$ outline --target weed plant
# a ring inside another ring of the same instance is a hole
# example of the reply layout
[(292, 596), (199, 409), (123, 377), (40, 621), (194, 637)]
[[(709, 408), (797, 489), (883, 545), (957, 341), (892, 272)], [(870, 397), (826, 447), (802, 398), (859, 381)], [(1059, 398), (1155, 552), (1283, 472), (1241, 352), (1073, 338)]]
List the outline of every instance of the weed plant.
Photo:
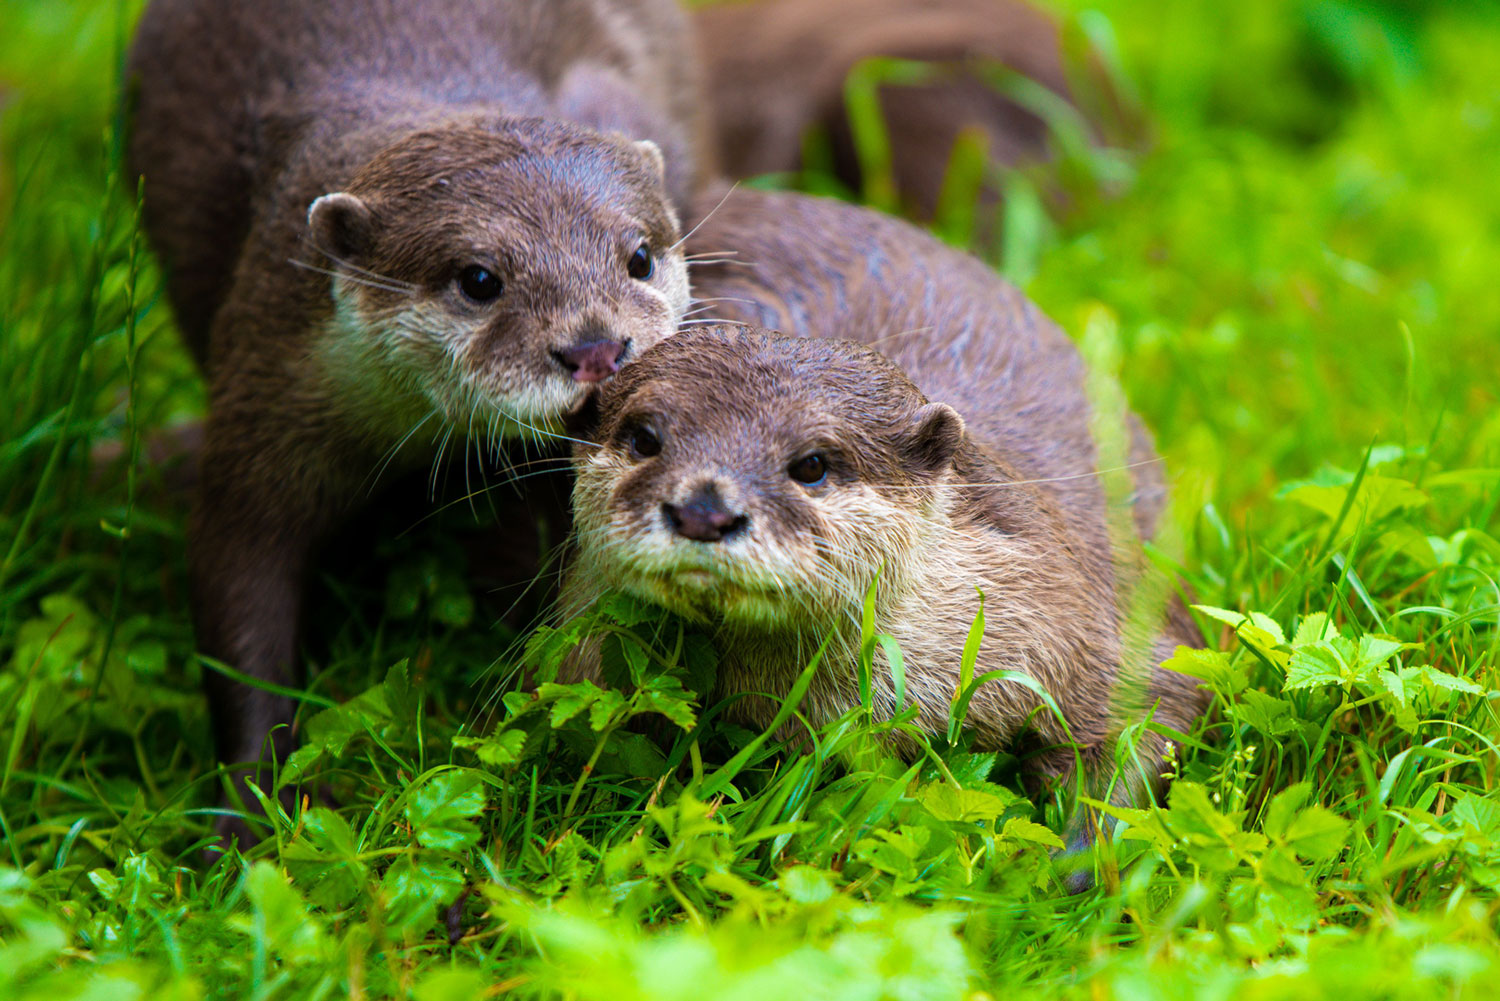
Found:
[[(465, 504), (371, 549), (355, 574), (330, 574), (319, 588), (301, 745), (278, 777), (302, 796), (288, 813), (267, 788), (272, 830), (255, 850), (204, 860), (221, 789), (186, 611), (182, 498), (141, 444), (202, 413), (197, 378), (174, 336), (120, 157), (118, 59), (138, 6), (23, 0), (7, 5), (0, 40), (0, 797), (0, 998), (86, 998), (819, 998), (1493, 998), (1500, 977), (1497, 675), (1500, 313), (1493, 263), (1500, 258), (1500, 19), (1492, 5), (1340, 0), (1067, 4), (1070, 38), (1093, 43), (1142, 143), (1099, 149), (1056, 103), (1025, 91), (1057, 135), (1054, 164), (997, 176), (1009, 206), (997, 227), (982, 226), (970, 192), (989, 169), (960, 147), (937, 230), (990, 255), (1077, 338), (1103, 382), (1114, 376), (1154, 430), (1175, 482), (1177, 506), (1150, 555), (1196, 593), (1209, 647), (1173, 659), (1213, 691), (1212, 711), (1192, 734), (1178, 734), (1169, 801), (1129, 811), (1097, 855), (1097, 887), (1072, 897), (1059, 886), (1057, 805), (1024, 798), (1009, 755), (974, 753), (958, 728), (914, 763), (880, 753), (881, 724), (859, 710), (790, 744), (736, 727), (701, 699), (714, 657), (702, 639), (622, 599), (582, 621), (525, 635), (493, 624), (490, 596), (472, 590), (458, 534), (476, 517)], [(890, 205), (868, 87), (907, 66), (864, 66), (849, 87), (874, 201)], [(602, 635), (614, 688), (555, 684), (550, 672), (584, 630)], [(817, 190), (832, 183), (814, 171), (794, 181)], [(509, 681), (524, 662), (537, 693)]]

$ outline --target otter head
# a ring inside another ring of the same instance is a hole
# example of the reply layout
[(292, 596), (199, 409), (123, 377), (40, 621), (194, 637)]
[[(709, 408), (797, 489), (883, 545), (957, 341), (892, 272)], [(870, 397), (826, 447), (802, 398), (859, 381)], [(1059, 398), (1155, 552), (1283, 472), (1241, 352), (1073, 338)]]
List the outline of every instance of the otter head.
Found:
[(483, 123), (468, 119), (408, 135), (364, 164), (346, 189), (315, 199), (308, 212), (309, 240), (334, 262), (336, 312), (327, 346), (332, 372), (391, 410), (418, 408), (495, 432), (544, 432), (619, 367), (674, 331), (688, 304), (688, 281), (675, 214), (665, 195), (662, 157), (655, 145), (536, 118)]
[(725, 332), (683, 332), (650, 350), (602, 389), (591, 443), (575, 449), (576, 564), (601, 582), (689, 617), (740, 630), (826, 630), (857, 610), (877, 573), (898, 577), (921, 560), (940, 506), (935, 488), (949, 477), (966, 432), (960, 416), (945, 404), (929, 403), (897, 367), (874, 352), (850, 342), (786, 337), (746, 327)]

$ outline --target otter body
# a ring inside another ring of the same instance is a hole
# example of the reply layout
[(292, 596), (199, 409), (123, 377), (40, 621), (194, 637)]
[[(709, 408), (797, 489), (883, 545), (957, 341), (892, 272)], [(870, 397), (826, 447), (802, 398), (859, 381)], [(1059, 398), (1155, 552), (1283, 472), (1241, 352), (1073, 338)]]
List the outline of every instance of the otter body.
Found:
[[(162, 260), (178, 326), (209, 382), (209, 414), (188, 551), (200, 650), (264, 682), (292, 684), (302, 587), (314, 545), (392, 469), (430, 461), (438, 443), (546, 437), (597, 381), (676, 328), (688, 300), (676, 212), (695, 184), (695, 75), (683, 18), (668, 0), (342, 0), (323, 4), (276, 0), (155, 0), (143, 17), (128, 66), (136, 105), (129, 159), (144, 179), (147, 233)], [(227, 761), (257, 761), (274, 726), (291, 721), (291, 702), (208, 674), (220, 755)]]
[[(801, 169), (808, 130), (820, 129), (829, 141), (834, 175), (855, 192), (866, 185), (847, 106), (845, 79), (864, 59), (888, 57), (927, 65), (924, 78), (881, 81), (877, 95), (890, 158), (889, 195), (916, 219), (934, 217), (957, 139), (966, 132), (976, 136), (988, 162), (1008, 166), (1049, 159), (1046, 121), (1001, 89), (1009, 72), (1063, 105), (1074, 92), (1062, 56), (1060, 25), (1053, 16), (1021, 0), (756, 0), (709, 5), (692, 12), (702, 54), (717, 151), (723, 171), (733, 178)], [(991, 203), (999, 194), (987, 181), (982, 192)], [(1082, 80), (1092, 87), (1105, 87), (1088, 71)]]
[[(1132, 416), (1122, 438), (1135, 488), (1130, 511), (1112, 508), (1103, 488), (1082, 361), (1064, 334), (987, 267), (899, 221), (844, 204), (799, 195), (735, 191), (694, 234), (695, 251), (734, 248), (733, 262), (695, 271), (695, 293), (712, 308), (710, 324), (656, 346), (602, 391), (594, 445), (575, 450), (575, 567), (564, 584), (564, 609), (581, 609), (608, 587), (627, 591), (714, 628), (721, 653), (718, 694), (757, 693), (734, 704), (749, 722), (764, 726), (825, 636), (835, 637), (803, 706), (815, 721), (827, 721), (859, 703), (855, 668), (864, 596), (879, 572), (876, 628), (896, 637), (904, 657), (906, 697), (927, 733), (945, 734), (967, 633), (985, 595), (986, 630), (974, 676), (1008, 670), (1034, 680), (1054, 698), (1064, 718), (1056, 719), (1033, 688), (1013, 680), (988, 681), (975, 694), (965, 718), (980, 747), (1003, 747), (1028, 727), (1044, 747), (1029, 759), (1032, 772), (1052, 780), (1068, 775), (1081, 755), (1091, 793), (1104, 794), (1112, 778), (1113, 739), (1148, 712), (1168, 727), (1187, 731), (1207, 703), (1193, 679), (1158, 667), (1177, 644), (1202, 644), (1179, 601), (1144, 572), (1136, 536), (1153, 534), (1166, 489), (1149, 440)], [(1117, 802), (1136, 800), (1159, 781), (1166, 741), (1147, 733), (1138, 747), (1139, 765), (1112, 790)], [(899, 710), (890, 673), (877, 671), (874, 708), (887, 719)], [(782, 328), (792, 337), (741, 327), (741, 323)], [(584, 676), (595, 670), (585, 652), (576, 669)]]

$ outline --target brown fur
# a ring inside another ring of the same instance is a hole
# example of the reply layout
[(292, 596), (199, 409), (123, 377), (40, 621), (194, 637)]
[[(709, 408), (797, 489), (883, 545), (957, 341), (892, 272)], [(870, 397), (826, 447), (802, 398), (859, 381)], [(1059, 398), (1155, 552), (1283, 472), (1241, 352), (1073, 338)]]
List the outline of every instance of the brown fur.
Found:
[[(780, 697), (831, 628), (841, 636), (806, 705), (813, 720), (825, 720), (852, 706), (859, 601), (884, 560), (878, 626), (896, 636), (905, 656), (908, 692), (929, 732), (941, 732), (980, 587), (986, 593), (987, 632), (976, 671), (1016, 670), (1035, 678), (1058, 700), (1066, 725), (1042, 711), (1032, 691), (1013, 683), (991, 682), (976, 694), (967, 717), (981, 747), (1004, 746), (1028, 721), (1049, 750), (1033, 759), (1034, 772), (1057, 779), (1071, 772), (1077, 747), (1096, 794), (1111, 780), (1114, 736), (1147, 712), (1169, 727), (1188, 730), (1207, 702), (1192, 679), (1157, 667), (1176, 644), (1202, 644), (1180, 603), (1146, 574), (1135, 535), (1151, 536), (1165, 500), (1164, 477), (1140, 422), (1125, 414), (1135, 491), (1128, 511), (1112, 510), (1103, 488), (1083, 364), (1068, 337), (984, 265), (898, 220), (842, 203), (792, 194), (736, 190), (689, 240), (695, 253), (734, 249), (729, 263), (695, 264), (694, 292), (708, 311), (706, 329), (680, 334), (644, 355), (603, 391), (596, 440), (604, 447), (576, 449), (575, 518), (579, 552), (565, 588), (568, 608), (581, 608), (604, 587), (622, 587), (722, 629), (722, 688)], [(680, 504), (708, 483), (749, 528), (720, 545), (686, 542), (662, 527), (660, 503)], [(1148, 734), (1139, 747), (1140, 768), (1117, 785), (1117, 800), (1136, 800), (1159, 780), (1165, 741)], [(816, 498), (786, 476), (787, 464), (811, 448), (831, 452), (830, 489)], [(644, 419), (664, 442), (661, 456), (632, 462), (622, 436)], [(931, 399), (962, 415), (961, 443), (944, 454), (946, 434), (931, 435)], [(738, 703), (754, 723), (768, 723), (774, 702), (751, 698)], [(778, 338), (723, 323), (778, 327), (817, 341)], [(895, 709), (888, 673), (875, 695), (883, 715)], [(937, 444), (937, 464), (913, 439)], [(864, 341), (877, 354), (836, 339)]]
[(1010, 0), (754, 0), (713, 5), (694, 11), (694, 24), (703, 54), (721, 167), (731, 178), (799, 169), (808, 129), (821, 128), (831, 140), (836, 176), (857, 191), (863, 182), (846, 110), (844, 84), (851, 70), (864, 58), (887, 56), (933, 64), (939, 78), (923, 83), (881, 85), (879, 97), (892, 152), (892, 179), (904, 209), (920, 219), (932, 218), (956, 140), (964, 130), (978, 130), (990, 162), (1008, 165), (1047, 159), (1046, 126), (1035, 114), (998, 92), (980, 70), (1001, 65), (1069, 100), (1072, 91), (1060, 52), (1060, 29), (1054, 18), (1031, 4)]
[[(687, 301), (676, 211), (695, 185), (696, 78), (683, 16), (667, 0), (335, 0), (155, 0), (144, 15), (128, 66), (136, 101), (130, 159), (145, 179), (147, 232), (163, 261), (177, 322), (209, 381), (210, 409), (189, 552), (199, 646), (204, 652), (266, 682), (292, 684), (303, 583), (316, 542), (375, 486), (386, 467), (425, 462), (449, 432), (461, 443), (514, 436), (543, 437), (588, 389), (569, 374), (567, 352), (604, 340), (625, 360), (673, 330)], [(208, 684), (221, 755), (228, 761), (258, 760), (274, 727), (292, 720), (291, 703), (210, 674)], [(500, 297), (482, 303), (460, 291), (458, 278), (469, 265), (483, 266), (505, 283)], [(628, 260), (643, 240), (657, 253), (656, 271), (645, 281), (627, 275)]]

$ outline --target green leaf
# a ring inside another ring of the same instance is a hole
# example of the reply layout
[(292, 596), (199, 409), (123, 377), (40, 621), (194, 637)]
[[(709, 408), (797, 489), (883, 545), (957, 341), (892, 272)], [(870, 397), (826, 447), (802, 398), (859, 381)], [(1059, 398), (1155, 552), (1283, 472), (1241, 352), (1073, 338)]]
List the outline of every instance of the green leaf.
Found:
[(1289, 691), (1328, 685), (1348, 686), (1353, 681), (1345, 653), (1352, 653), (1352, 644), (1338, 636), (1333, 640), (1314, 643), (1295, 651), (1289, 663), (1284, 690)]
[(545, 683), (537, 687), (537, 696), (542, 703), (550, 703), (550, 725), (555, 729), (585, 710), (601, 696), (603, 690), (589, 680), (570, 684)]
[(528, 734), (523, 729), (505, 729), (487, 737), (479, 738), (459, 736), (453, 738), (454, 747), (475, 753), (483, 763), (493, 768), (503, 768), (519, 761)]
[(1195, 604), (1191, 607), (1210, 618), (1227, 624), (1236, 629), (1246, 621), (1246, 616), (1238, 612), (1207, 605)]
[(1233, 695), (1244, 690), (1248, 684), (1248, 674), (1244, 668), (1235, 666), (1227, 652), (1177, 645), (1172, 656), (1162, 663), (1163, 668), (1201, 679), (1213, 689), (1228, 695)]
[(302, 899), (283, 874), (266, 862), (256, 862), (246, 874), (244, 882), (245, 892), (254, 913), (254, 921), (241, 915), (231, 923), (242, 932), (264, 940), (265, 946), (279, 955), (284, 962), (295, 965), (314, 962), (321, 957), (324, 939), (322, 925), (308, 910)]
[(413, 990), (414, 1001), (475, 1001), (486, 996), (494, 978), (475, 967), (459, 967), (439, 970), (425, 974)]
[[(1407, 481), (1366, 472), (1359, 486), (1359, 492), (1349, 512), (1349, 522), (1355, 524), (1375, 521), (1397, 511), (1425, 506), (1429, 501), (1428, 495)], [(1325, 485), (1310, 481), (1299, 484), (1288, 484), (1280, 496), (1319, 512), (1329, 518), (1337, 518), (1343, 509), (1352, 481), (1350, 476), (1345, 483), (1333, 485)]]
[(1258, 731), (1270, 737), (1278, 737), (1294, 730), (1297, 722), (1292, 718), (1292, 708), (1290, 703), (1253, 689), (1248, 689), (1240, 694), (1240, 700), (1235, 706), (1235, 712)]
[(687, 691), (677, 677), (661, 675), (651, 678), (640, 690), (637, 697), (642, 710), (660, 713), (685, 731), (692, 729), (696, 723), (693, 693)]
[(388, 923), (398, 928), (420, 931), (436, 925), (438, 909), (453, 903), (466, 885), (462, 874), (451, 864), (423, 853), (399, 856), (386, 872), (380, 885), (385, 904), (385, 916)]
[(1000, 835), (1002, 839), (1028, 842), (1054, 849), (1063, 849), (1064, 843), (1059, 835), (1046, 826), (1021, 818), (1011, 818), (1004, 826)]
[(454, 851), (474, 845), (479, 839), (479, 828), (469, 819), (482, 812), (486, 804), (486, 788), (479, 774), (470, 769), (451, 769), (434, 775), (411, 794), (405, 814), (412, 827), (416, 841), (425, 847)]
[(916, 796), (934, 817), (945, 822), (984, 822), (994, 820), (1003, 815), (1010, 805), (1008, 801), (987, 792), (977, 790), (957, 788), (946, 782), (935, 782), (927, 785)]
[(1304, 617), (1297, 629), (1291, 643), (1294, 650), (1325, 640), (1337, 635), (1337, 631), (1330, 621), (1326, 613), (1318, 612)]
[(1274, 840), (1284, 841), (1290, 828), (1298, 813), (1311, 797), (1312, 785), (1306, 781), (1293, 784), (1275, 796), (1268, 805), (1262, 827), (1263, 831)]
[(1300, 812), (1291, 823), (1285, 834), (1285, 843), (1299, 855), (1312, 860), (1324, 860), (1337, 854), (1347, 846), (1347, 838), (1351, 827), (1350, 823), (1324, 807), (1315, 805)]

